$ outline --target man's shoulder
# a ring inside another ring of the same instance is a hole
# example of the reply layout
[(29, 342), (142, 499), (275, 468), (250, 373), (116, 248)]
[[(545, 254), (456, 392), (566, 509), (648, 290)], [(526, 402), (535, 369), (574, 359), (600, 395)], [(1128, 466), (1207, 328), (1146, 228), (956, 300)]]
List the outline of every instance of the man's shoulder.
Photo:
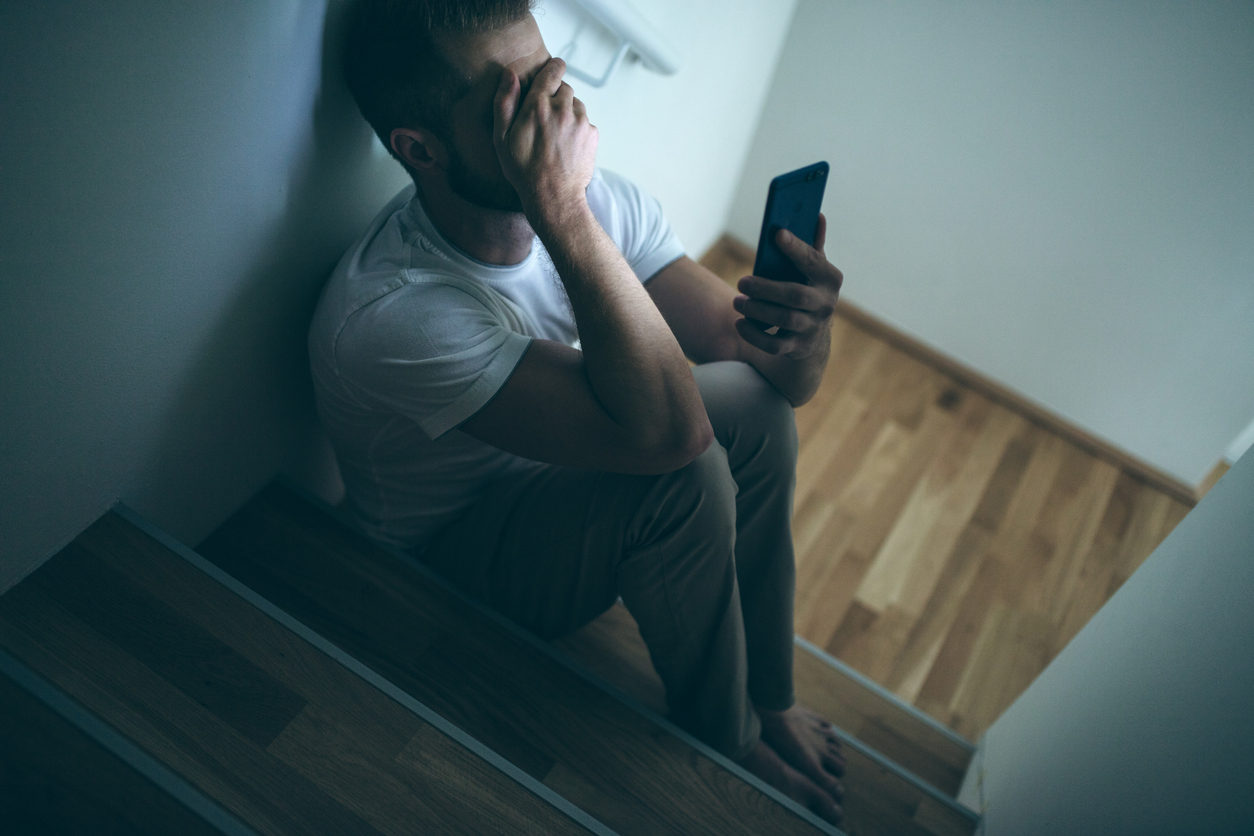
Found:
[(588, 190), (590, 200), (604, 200), (617, 202), (635, 199), (637, 195), (642, 194), (640, 187), (631, 179), (615, 171), (598, 167), (595, 171)]

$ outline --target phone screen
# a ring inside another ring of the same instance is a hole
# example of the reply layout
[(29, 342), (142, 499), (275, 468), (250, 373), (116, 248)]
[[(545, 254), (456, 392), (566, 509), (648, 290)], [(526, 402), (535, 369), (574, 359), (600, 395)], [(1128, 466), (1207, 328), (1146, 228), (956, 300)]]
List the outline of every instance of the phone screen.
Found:
[(806, 283), (805, 277), (775, 243), (775, 236), (779, 229), (785, 228), (810, 245), (814, 244), (829, 167), (827, 162), (821, 161), (773, 178), (770, 184), (754, 266), (754, 275), (777, 280)]

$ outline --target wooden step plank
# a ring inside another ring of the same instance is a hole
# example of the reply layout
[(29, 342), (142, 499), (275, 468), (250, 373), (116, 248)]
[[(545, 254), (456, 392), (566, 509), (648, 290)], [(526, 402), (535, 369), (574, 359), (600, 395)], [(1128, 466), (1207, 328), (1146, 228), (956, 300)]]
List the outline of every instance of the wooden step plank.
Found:
[(161, 835), (175, 833), (197, 836), (221, 833), (216, 828), (88, 734), (8, 676), (0, 674), (0, 822), (7, 833), (121, 833)]
[[(0, 645), (259, 832), (408, 832), (425, 829), (447, 832), (587, 832), (563, 813), (422, 720), (116, 514), (109, 514), (0, 600)], [(408, 746), (420, 746), (423, 757), (400, 757)]]
[(308, 500), (279, 485), (271, 485), (201, 544), (198, 551), (418, 698), (613, 829), (626, 833), (750, 832), (816, 833), (813, 817), (754, 789), (733, 771), (634, 712), (538, 647), (538, 643), (454, 594), (411, 563), (372, 544)]
[[(799, 644), (794, 650), (794, 684), (799, 699), (848, 733), (950, 796), (957, 796), (975, 747), (920, 716), (918, 712), (825, 657)], [(609, 681), (621, 680), (620, 686), (646, 706), (664, 706), (664, 693), (632, 617), (620, 603), (577, 633), (554, 644), (575, 656), (591, 672)]]
[(973, 745), (922, 716), (918, 711), (825, 656), (799, 642), (794, 653), (794, 674), (797, 692), (803, 700), (850, 734), (950, 796), (956, 797), (975, 751)]
[[(938, 836), (968, 836), (976, 831), (975, 816), (937, 798), (937, 791), (874, 758), (834, 717), (831, 721), (846, 733), (847, 773), (843, 780), (846, 788), (844, 829), (851, 834), (932, 834)], [(648, 652), (628, 611), (620, 604), (580, 631), (554, 643), (597, 675), (652, 710), (664, 712), (663, 689), (649, 660)], [(913, 724), (896, 719), (890, 709), (872, 707), (867, 694), (858, 695), (852, 708), (837, 705), (834, 695), (812, 689), (825, 688), (834, 680), (825, 675), (817, 676), (808, 653), (798, 646), (793, 657), (801, 662), (795, 684), (799, 701), (817, 709), (840, 715), (840, 719), (862, 721), (887, 717), (887, 728), (895, 733), (904, 728), (914, 730)], [(855, 693), (858, 683), (851, 681), (839, 685), (845, 693)]]

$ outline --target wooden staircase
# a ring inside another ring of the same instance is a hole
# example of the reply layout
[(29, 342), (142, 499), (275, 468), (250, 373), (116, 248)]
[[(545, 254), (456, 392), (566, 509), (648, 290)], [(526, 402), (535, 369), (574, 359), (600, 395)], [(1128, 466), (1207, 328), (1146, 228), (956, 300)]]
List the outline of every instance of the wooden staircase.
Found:
[[(546, 644), (453, 591), (416, 562), (367, 542), (319, 503), (277, 484), (263, 491), (192, 552), (123, 508), (107, 515), (0, 600), (0, 818), (6, 832), (665, 833), (831, 833), (839, 832), (665, 721), (661, 689), (631, 617), (620, 606), (556, 645)], [(973, 747), (799, 641), (795, 658), (798, 698), (832, 718), (847, 741), (846, 832), (857, 834), (972, 834), (979, 819), (953, 800)]]

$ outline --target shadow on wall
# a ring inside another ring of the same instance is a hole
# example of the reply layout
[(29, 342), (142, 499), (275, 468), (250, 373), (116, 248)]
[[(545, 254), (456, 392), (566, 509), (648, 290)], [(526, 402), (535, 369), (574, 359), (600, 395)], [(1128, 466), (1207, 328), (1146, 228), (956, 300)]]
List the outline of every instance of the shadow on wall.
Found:
[[(233, 294), (223, 300), (215, 322), (197, 346), (160, 425), (165, 432), (143, 472), (152, 475), (154, 490), (164, 484), (203, 485), (229, 499), (228, 509), (244, 501), (279, 470), (331, 502), (343, 491), (330, 449), (317, 426), (305, 345), (306, 329), (322, 285), (344, 249), (387, 198), (403, 184), (399, 169), (375, 147), (373, 134), (360, 117), (344, 83), (338, 58), (343, 4), (330, 3), (323, 20), (321, 73), (307, 129), (289, 149), (285, 206), (252, 249), (258, 257), (242, 276), (232, 282)], [(172, 517), (200, 537), (217, 519), (200, 520), (202, 494), (194, 490), (183, 495), (186, 508), (163, 508), (157, 519)], [(302, 14), (324, 14), (316, 4), (302, 6)]]

